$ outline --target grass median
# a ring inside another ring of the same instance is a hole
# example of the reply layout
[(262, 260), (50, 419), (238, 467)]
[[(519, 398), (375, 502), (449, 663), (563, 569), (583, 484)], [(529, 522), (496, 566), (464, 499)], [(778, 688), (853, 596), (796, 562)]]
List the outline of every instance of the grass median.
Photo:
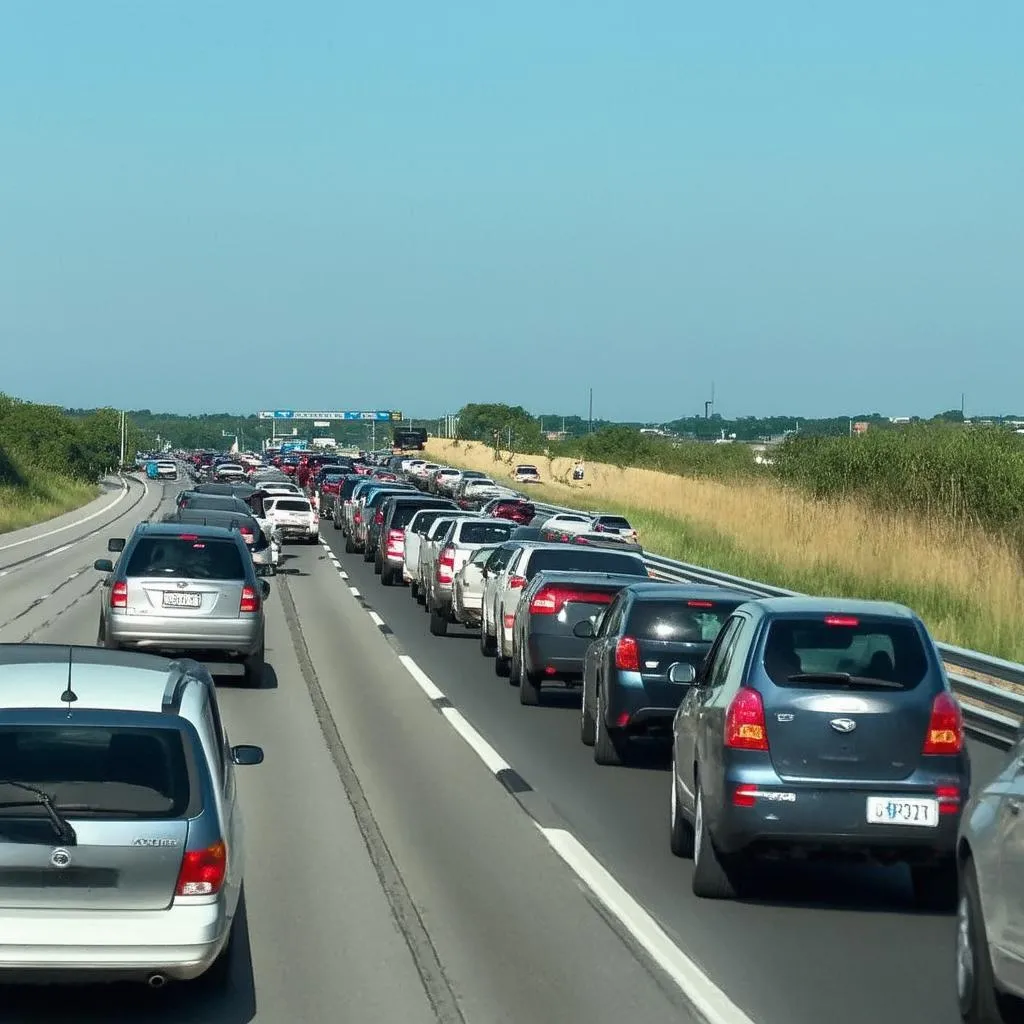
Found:
[(0, 484), (0, 534), (37, 524), (61, 515), (87, 504), (99, 495), (98, 485), (40, 471), (26, 472), (24, 480), (16, 485)]
[(803, 592), (896, 601), (916, 609), (939, 640), (1024, 662), (1024, 636), (1019, 628), (1024, 612), (1024, 583), (1018, 550), (1004, 538), (976, 527), (950, 524), (947, 520), (879, 510), (848, 500), (819, 500), (773, 481), (729, 482), (680, 476), (649, 470), (588, 462), (584, 482), (571, 481), (572, 460), (499, 453), (482, 444), (431, 439), (426, 450), (435, 461), (482, 471), (506, 483), (516, 460), (538, 465), (545, 482), (529, 489), (540, 500), (559, 505), (620, 513), (630, 518), (649, 552)]

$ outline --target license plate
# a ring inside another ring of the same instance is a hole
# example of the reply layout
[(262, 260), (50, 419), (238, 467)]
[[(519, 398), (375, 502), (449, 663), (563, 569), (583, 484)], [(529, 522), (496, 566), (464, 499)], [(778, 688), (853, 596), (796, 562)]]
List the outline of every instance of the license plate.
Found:
[(163, 595), (163, 605), (166, 607), (189, 608), (197, 608), (201, 607), (201, 594), (173, 592), (165, 592)]
[(867, 823), (894, 825), (903, 825), (923, 827), (937, 827), (939, 822), (939, 809), (937, 799), (874, 796), (867, 799)]

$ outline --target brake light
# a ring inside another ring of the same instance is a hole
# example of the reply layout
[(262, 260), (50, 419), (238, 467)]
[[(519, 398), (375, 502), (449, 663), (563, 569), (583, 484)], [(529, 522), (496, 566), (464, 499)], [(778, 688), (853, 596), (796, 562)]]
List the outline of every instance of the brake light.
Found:
[(859, 620), (855, 617), (832, 615), (825, 617), (824, 621), (827, 626), (840, 627), (855, 628), (859, 626)]
[(374, 515), (374, 525), (378, 526), (382, 526), (384, 521), (384, 514), (382, 509), (378, 508)]
[(388, 531), (387, 542), (387, 551), (389, 555), (401, 555), (404, 551), (404, 545), (405, 535), (403, 530), (397, 529), (392, 529)]
[(111, 608), (127, 608), (128, 604), (128, 589), (126, 581), (119, 581), (114, 583), (111, 591), (110, 604)]
[(617, 641), (615, 652), (615, 665), (618, 670), (640, 672), (639, 651), (636, 639), (630, 636), (624, 636)]
[(243, 614), (249, 614), (258, 612), (260, 607), (260, 599), (255, 590), (251, 587), (243, 585), (240, 603), (239, 612)]
[(247, 544), (253, 544), (255, 539), (252, 529), (247, 527), (242, 527), (240, 531), (244, 539)]
[(455, 549), (452, 545), (448, 545), (442, 551), (439, 557), (437, 571), (437, 580), (441, 583), (451, 583), (454, 575), (454, 569)]
[(608, 593), (596, 591), (586, 591), (556, 586), (548, 586), (541, 589), (532, 599), (529, 610), (531, 614), (558, 614), (567, 602), (582, 602), (596, 604), (610, 604), (613, 595)]
[(737, 693), (728, 707), (726, 716), (724, 741), (727, 748), (766, 751), (768, 747), (766, 724), (763, 702), (759, 693), (751, 688), (743, 687)]
[(700, 600), (687, 600), (687, 607), (710, 609), (714, 607), (714, 603), (712, 601)]
[(508, 585), (509, 589), (519, 589), (523, 588), (526, 582), (525, 577), (514, 575), (508, 579)]
[(362, 520), (361, 513), (358, 511), (354, 513), (353, 518), (354, 523), (357, 525), (361, 524)]
[(933, 702), (930, 719), (922, 752), (926, 755), (955, 755), (962, 752), (964, 741), (964, 731), (962, 711), (958, 702), (949, 692), (943, 691), (936, 696)]
[(758, 789), (756, 785), (750, 784), (739, 784), (734, 787), (732, 800), (733, 806), (747, 808), (756, 806)]
[(219, 841), (204, 849), (186, 851), (183, 858), (175, 890), (177, 896), (186, 896), (212, 895), (218, 893), (226, 876), (226, 848), (223, 841)]
[(198, 535), (194, 534), (182, 534), (178, 536), (178, 540), (187, 541), (194, 541), (198, 540)]

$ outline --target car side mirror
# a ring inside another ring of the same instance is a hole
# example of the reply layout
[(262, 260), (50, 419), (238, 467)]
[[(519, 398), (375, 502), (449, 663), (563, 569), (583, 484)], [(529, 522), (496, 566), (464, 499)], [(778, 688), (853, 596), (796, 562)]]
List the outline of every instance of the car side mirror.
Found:
[(697, 675), (696, 670), (692, 664), (683, 662), (684, 663), (675, 663), (670, 666), (668, 674), (669, 681), (674, 684), (691, 685), (696, 682)]
[(586, 619), (579, 622), (574, 626), (573, 631), (574, 636), (581, 638), (593, 638), (595, 634), (594, 624), (590, 619)]
[(264, 752), (262, 748), (256, 745), (244, 744), (231, 747), (231, 755), (232, 761), (235, 765), (244, 766), (252, 766), (262, 764), (264, 760)]
[(97, 559), (94, 563), (94, 569), (99, 572), (112, 573), (114, 570), (113, 562), (109, 559)]
[(260, 581), (260, 589), (263, 600), (266, 600), (270, 596), (271, 590), (270, 584), (265, 579)]
[(109, 538), (107, 545), (107, 551), (114, 553), (118, 553), (124, 550), (126, 542), (124, 538)]

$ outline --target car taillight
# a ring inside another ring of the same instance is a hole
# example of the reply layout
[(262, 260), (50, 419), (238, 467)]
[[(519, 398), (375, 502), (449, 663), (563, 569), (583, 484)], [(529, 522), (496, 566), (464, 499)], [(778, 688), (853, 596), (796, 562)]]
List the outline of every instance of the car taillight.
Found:
[(253, 532), (250, 528), (242, 527), (240, 531), (245, 542), (250, 545), (253, 544), (255, 540)]
[(260, 599), (254, 588), (245, 585), (242, 589), (239, 612), (244, 614), (258, 612), (260, 607)]
[(640, 672), (639, 653), (638, 645), (635, 638), (630, 636), (623, 636), (617, 642), (615, 650), (615, 665), (618, 670)]
[(403, 530), (397, 529), (392, 529), (388, 531), (387, 542), (387, 549), (389, 554), (401, 554), (404, 550), (404, 545), (405, 535)]
[(382, 526), (384, 521), (384, 514), (382, 509), (378, 508), (375, 513), (373, 522), (375, 526)]
[(362, 520), (361, 513), (357, 511), (353, 516), (353, 522), (357, 525), (361, 524)]
[(575, 602), (581, 602), (593, 604), (607, 604), (611, 603), (613, 595), (605, 592), (578, 590), (569, 587), (545, 586), (535, 594), (530, 604), (529, 610), (531, 614), (559, 614), (566, 603)]
[(765, 751), (769, 750), (763, 701), (759, 693), (753, 689), (742, 687), (730, 703), (726, 714), (724, 742), (727, 748)]
[(959, 789), (955, 786), (940, 786), (936, 788), (936, 796), (938, 801), (940, 814), (955, 814), (959, 812), (961, 808), (961, 797)]
[(526, 582), (525, 577), (514, 575), (508, 579), (508, 585), (509, 589), (519, 589), (523, 588)]
[(437, 581), (443, 583), (448, 583), (452, 582), (454, 575), (454, 570), (455, 548), (450, 545), (442, 550), (439, 557), (437, 571)]
[(949, 692), (943, 691), (936, 696), (933, 702), (930, 719), (922, 752), (926, 755), (955, 755), (962, 752), (964, 741), (964, 731), (962, 711), (958, 702)]
[(110, 603), (111, 608), (127, 608), (128, 602), (128, 590), (127, 583), (123, 581), (119, 581), (114, 583), (111, 590)]
[(213, 895), (219, 892), (226, 876), (226, 848), (223, 841), (219, 841), (204, 849), (186, 851), (183, 858), (175, 890), (176, 895), (183, 896)]

